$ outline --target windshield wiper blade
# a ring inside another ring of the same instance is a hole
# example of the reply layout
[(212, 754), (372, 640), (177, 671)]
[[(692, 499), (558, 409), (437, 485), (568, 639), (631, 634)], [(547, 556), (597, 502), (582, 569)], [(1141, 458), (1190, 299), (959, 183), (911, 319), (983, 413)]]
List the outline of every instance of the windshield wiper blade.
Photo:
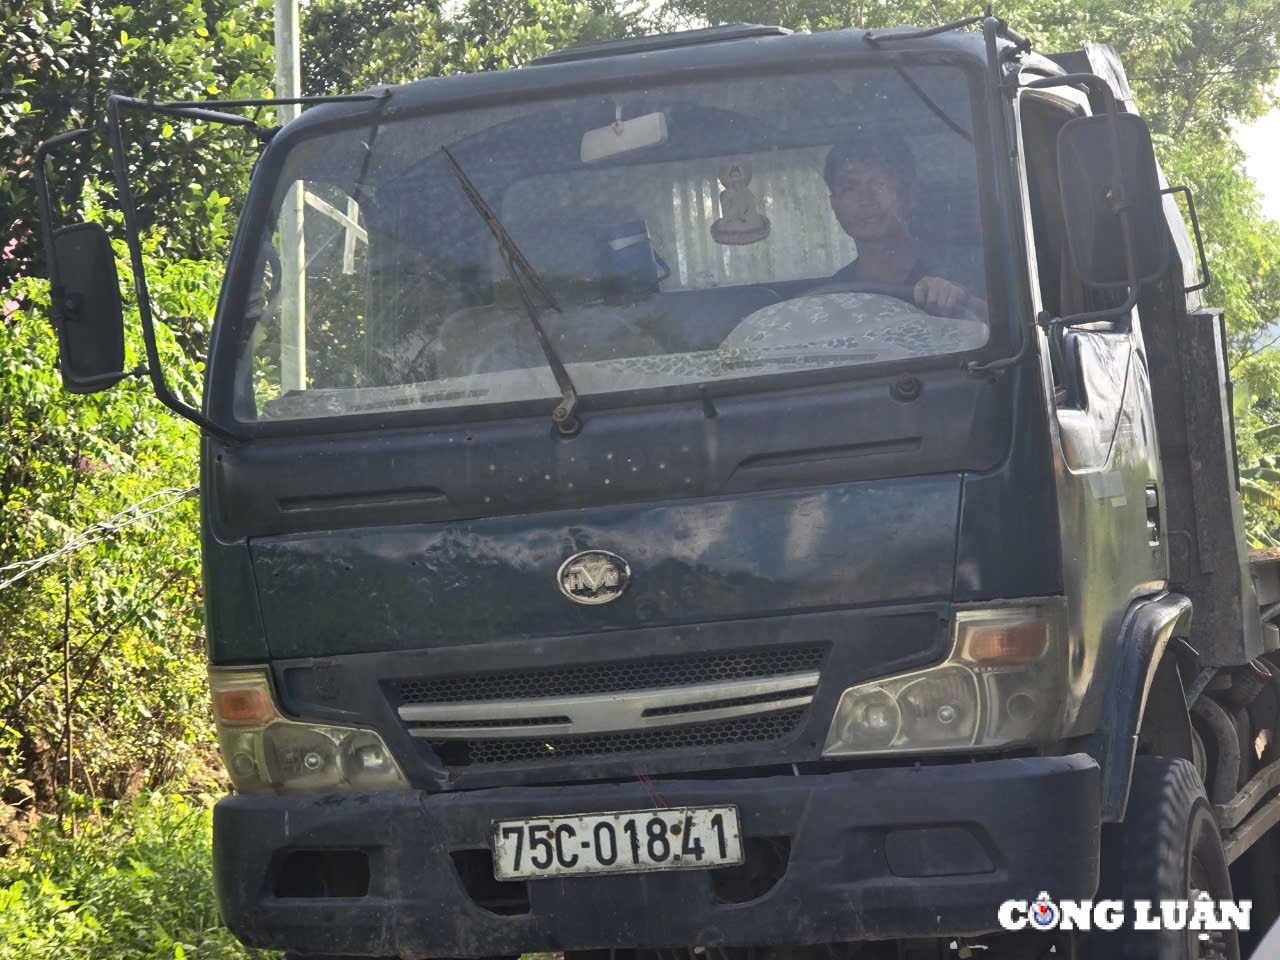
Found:
[(579, 431), (580, 423), (576, 415), (577, 393), (567, 370), (542, 325), (537, 307), (526, 284), (540, 294), (550, 307), (558, 312), (562, 312), (554, 296), (521, 252), (498, 218), (446, 147), (441, 146), (441, 151), (467, 197), (485, 222), (497, 242), (505, 265), (513, 281), (536, 335), (537, 339), (562, 395), (561, 403), (553, 413), (553, 420), (561, 435), (571, 436)]
[(895, 65), (895, 69), (901, 78), (930, 111), (942, 121), (947, 127), (972, 144), (972, 135), (961, 125), (953, 119), (924, 91), (901, 65)]

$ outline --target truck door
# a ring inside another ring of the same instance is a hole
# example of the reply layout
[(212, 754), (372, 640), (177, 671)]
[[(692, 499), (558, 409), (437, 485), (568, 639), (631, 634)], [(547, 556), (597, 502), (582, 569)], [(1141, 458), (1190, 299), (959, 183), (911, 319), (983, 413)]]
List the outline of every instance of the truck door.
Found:
[[(1160, 480), (1153, 415), (1139, 310), (1116, 320), (1071, 327), (1056, 323), (1037, 324), (1042, 376), (1054, 455), (1063, 569), (1072, 629), (1086, 655), (1073, 669), (1074, 718), (1081, 732), (1093, 729), (1103, 691), (1091, 678), (1105, 674), (1122, 617), (1133, 599), (1162, 589), (1168, 573), (1158, 528)], [(1109, 292), (1090, 290), (1081, 283), (1067, 247), (1057, 165), (1057, 134), (1067, 122), (1088, 112), (1087, 98), (1079, 92), (1062, 87), (1053, 91), (1023, 91), (1017, 103), (1032, 302), (1038, 318), (1056, 318), (1108, 306)]]
[[(1065, 463), (1073, 470), (1092, 470), (1106, 465), (1114, 442), (1132, 357), (1130, 322), (1110, 321), (1079, 327), (1049, 326), (1046, 335), (1054, 397), (1053, 409)], [(1080, 282), (1066, 246), (1061, 199), (1058, 188), (1056, 146), (1058, 130), (1071, 119), (1085, 113), (1081, 104), (1049, 95), (1026, 93), (1022, 98), (1020, 113), (1032, 231), (1033, 297), (1038, 293), (1037, 315), (1065, 316), (1092, 308), (1096, 299)]]

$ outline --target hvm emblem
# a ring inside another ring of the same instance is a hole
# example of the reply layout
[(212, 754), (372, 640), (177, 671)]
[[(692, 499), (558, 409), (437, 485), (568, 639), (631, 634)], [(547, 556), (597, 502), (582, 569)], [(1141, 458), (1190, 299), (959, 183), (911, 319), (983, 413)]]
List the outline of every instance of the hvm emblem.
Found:
[(631, 575), (629, 567), (622, 558), (610, 552), (599, 550), (589, 550), (572, 555), (560, 567), (557, 578), (561, 592), (571, 600), (581, 604), (602, 604), (614, 600), (624, 592), (630, 581)]

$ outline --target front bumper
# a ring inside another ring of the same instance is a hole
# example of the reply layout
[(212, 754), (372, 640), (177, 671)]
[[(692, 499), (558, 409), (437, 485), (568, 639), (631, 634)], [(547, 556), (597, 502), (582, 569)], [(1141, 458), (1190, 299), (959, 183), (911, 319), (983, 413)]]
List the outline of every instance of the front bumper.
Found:
[[(219, 903), (227, 926), (246, 944), (312, 953), (405, 957), (471, 957), (614, 947), (749, 946), (986, 933), (997, 928), (997, 907), (1006, 899), (1032, 900), (1043, 890), (1055, 897), (1086, 898), (1094, 893), (1099, 872), (1099, 770), (1090, 756), (1009, 759), (956, 765), (864, 770), (824, 775), (731, 780), (659, 781), (655, 787), (670, 806), (736, 804), (746, 838), (784, 838), (789, 852), (765, 893), (744, 902), (723, 903), (725, 887), (707, 870), (527, 881), (527, 912), (504, 916), (479, 906), (450, 854), (487, 849), (493, 820), (643, 808), (653, 805), (641, 784), (589, 784), (429, 794), (414, 791), (273, 798), (229, 797), (217, 804), (214, 819), (214, 874)], [(277, 896), (281, 864), (296, 851), (364, 851), (370, 868), (367, 896)]]

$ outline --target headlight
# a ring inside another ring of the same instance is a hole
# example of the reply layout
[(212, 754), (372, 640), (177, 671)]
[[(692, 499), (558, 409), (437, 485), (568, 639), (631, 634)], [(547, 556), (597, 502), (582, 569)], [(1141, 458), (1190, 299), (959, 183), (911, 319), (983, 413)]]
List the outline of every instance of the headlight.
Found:
[(303, 793), (356, 790), (369, 791), (407, 788), (407, 782), (380, 736), (374, 731), (361, 728), (298, 722), (282, 717), (275, 703), (267, 670), (210, 668), (209, 676), (221, 754), (236, 789), (242, 794)]
[(1060, 597), (999, 606), (962, 608), (956, 611), (952, 652), (944, 663), (928, 669), (850, 687), (841, 695), (822, 755), (837, 756), (969, 749), (1051, 741), (1060, 735), (1066, 697), (1068, 657), (1064, 602)]

